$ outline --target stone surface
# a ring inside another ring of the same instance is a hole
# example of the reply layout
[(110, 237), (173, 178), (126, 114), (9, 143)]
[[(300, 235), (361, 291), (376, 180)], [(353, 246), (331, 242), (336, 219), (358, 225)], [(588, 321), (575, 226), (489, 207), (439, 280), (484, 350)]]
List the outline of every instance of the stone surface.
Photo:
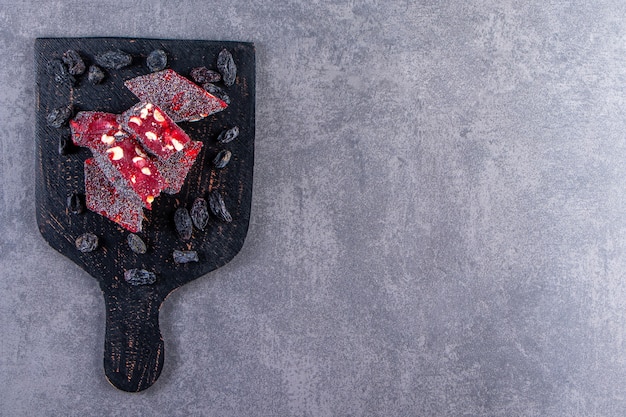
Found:
[[(626, 276), (626, 152), (624, 107), (626, 103), (626, 3), (616, 0), (593, 2), (522, 2), (483, 0), (477, 2), (401, 1), (380, 2), (314, 1), (178, 2), (174, 13), (163, 1), (125, 3), (118, 0), (88, 8), (70, 1), (27, 1), (0, 8), (0, 43), (10, 59), (0, 62), (0, 178), (0, 295), (0, 415), (332, 416), (337, 415), (537, 416), (626, 415), (626, 352)], [(95, 280), (49, 247), (38, 234), (34, 213), (34, 84), (33, 43), (36, 36), (90, 36), (94, 35), (249, 40), (257, 45), (257, 102), (255, 180), (251, 223), (245, 247), (231, 263), (171, 294), (160, 311), (167, 360), (161, 377), (150, 390), (131, 396), (107, 384), (102, 369), (104, 302)], [(159, 25), (145, 27), (147, 14)]]

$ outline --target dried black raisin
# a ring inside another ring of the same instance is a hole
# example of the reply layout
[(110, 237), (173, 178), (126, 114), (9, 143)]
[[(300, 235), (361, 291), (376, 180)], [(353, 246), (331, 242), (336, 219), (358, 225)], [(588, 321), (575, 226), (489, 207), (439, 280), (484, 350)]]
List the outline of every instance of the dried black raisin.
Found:
[(231, 158), (232, 154), (230, 151), (226, 150), (221, 150), (216, 156), (213, 160), (213, 163), (216, 168), (220, 169), (225, 167), (229, 162)]
[(73, 143), (69, 134), (65, 134), (60, 137), (58, 146), (58, 150), (59, 154), (64, 156), (69, 154), (73, 152), (74, 151), (74, 147)]
[(228, 50), (224, 49), (219, 53), (217, 63), (217, 67), (222, 76), (223, 81), (226, 86), (230, 86), (234, 84), (236, 77), (237, 69), (232, 56)]
[(174, 250), (173, 253), (173, 258), (175, 263), (182, 264), (192, 262), (197, 262), (200, 260), (196, 251), (186, 251)]
[(231, 222), (232, 218), (230, 214), (226, 208), (224, 203), (223, 198), (219, 192), (213, 189), (209, 196), (209, 205), (212, 213), (216, 216), (221, 220), (225, 222)]
[(79, 214), (83, 213), (85, 208), (84, 198), (81, 194), (75, 193), (67, 198), (67, 207), (70, 213), (75, 214)]
[(144, 269), (132, 269), (125, 271), (124, 276), (125, 281), (134, 286), (155, 284), (156, 280), (156, 275), (152, 272), (148, 271)]
[(167, 54), (162, 50), (158, 49), (153, 51), (147, 56), (146, 63), (150, 71), (154, 72), (163, 70), (167, 65)]
[(48, 64), (48, 71), (53, 78), (56, 83), (61, 84), (67, 83), (74, 86), (76, 80), (69, 72), (61, 60), (57, 59), (52, 59)]
[(217, 72), (209, 69), (205, 67), (196, 67), (191, 70), (190, 75), (193, 81), (199, 84), (218, 82), (221, 80), (221, 75)]
[(176, 210), (174, 217), (175, 226), (177, 231), (180, 238), (185, 241), (190, 239), (192, 234), (192, 222), (188, 209), (181, 207)]
[(85, 64), (80, 55), (77, 51), (70, 49), (64, 53), (62, 59), (65, 65), (67, 66), (69, 74), (74, 75), (80, 75), (84, 73), (86, 68)]
[(144, 241), (137, 235), (132, 233), (127, 236), (127, 241), (128, 245), (133, 252), (139, 254), (145, 254), (147, 251), (147, 247)]
[(46, 119), (48, 125), (55, 128), (59, 128), (66, 124), (72, 115), (72, 110), (71, 106), (67, 106), (63, 107), (60, 107), (53, 110), (47, 114)]
[(98, 247), (98, 237), (94, 234), (88, 232), (78, 237), (75, 242), (76, 247), (80, 252), (85, 253), (91, 252)]
[(101, 68), (95, 65), (89, 66), (88, 77), (89, 82), (95, 85), (101, 83), (104, 78), (105, 78), (105, 74)]
[(220, 99), (228, 104), (232, 103), (231, 102), (230, 98), (226, 92), (221, 88), (211, 83), (206, 83), (202, 85), (204, 89), (211, 94)]
[(132, 56), (125, 52), (118, 49), (113, 51), (108, 51), (104, 53), (96, 55), (95, 59), (97, 64), (105, 68), (110, 69), (120, 69), (126, 67), (132, 63)]
[(229, 143), (233, 140), (238, 137), (239, 133), (239, 129), (236, 125), (235, 127), (222, 131), (219, 135), (217, 139), (217, 141), (223, 144)]
[(192, 206), (191, 213), (190, 213), (192, 221), (196, 228), (203, 231), (208, 223), (209, 217), (208, 209), (206, 201), (202, 198), (196, 198)]

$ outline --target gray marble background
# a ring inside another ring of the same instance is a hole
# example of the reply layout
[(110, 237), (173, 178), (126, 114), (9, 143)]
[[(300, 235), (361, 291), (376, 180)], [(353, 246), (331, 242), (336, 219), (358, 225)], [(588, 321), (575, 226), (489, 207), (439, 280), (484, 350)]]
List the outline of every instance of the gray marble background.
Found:
[[(622, 1), (426, 1), (180, 1), (0, 1), (0, 416), (626, 416), (626, 91), (626, 3)], [(34, 215), (34, 37), (94, 35), (254, 41), (257, 47), (257, 117), (255, 178), (251, 225), (245, 247), (230, 264), (181, 288), (165, 302), (160, 315), (167, 356), (163, 375), (151, 389), (138, 394), (119, 393), (103, 376), (104, 304), (96, 281), (48, 246), (38, 233)]]

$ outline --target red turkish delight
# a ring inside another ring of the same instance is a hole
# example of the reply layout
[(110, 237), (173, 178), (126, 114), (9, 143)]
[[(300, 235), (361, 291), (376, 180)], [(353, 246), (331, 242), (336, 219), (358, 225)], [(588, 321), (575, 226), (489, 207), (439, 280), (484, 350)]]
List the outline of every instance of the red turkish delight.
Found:
[(194, 141), (174, 122), (182, 120), (196, 120), (223, 109), (228, 105), (169, 69), (127, 81), (128, 88), (144, 101), (134, 106), (120, 115), (101, 112), (79, 112), (70, 123), (73, 141), (76, 145), (90, 148), (94, 157), (85, 161), (85, 183), (87, 207), (119, 224), (132, 232), (140, 231), (143, 218), (143, 207), (151, 210), (151, 204), (161, 192), (172, 194), (180, 192), (186, 177), (202, 149), (202, 142)]
[(147, 151), (162, 160), (166, 160), (175, 153), (182, 150), (191, 140), (187, 134), (166, 114), (157, 106), (151, 103), (139, 103), (123, 113), (118, 119), (126, 131), (134, 133)]
[(104, 153), (112, 144), (118, 140), (123, 140), (130, 135), (123, 130), (121, 125), (117, 120), (118, 115), (102, 112), (90, 112), (84, 111), (78, 113), (70, 122), (70, 126), (72, 134), (72, 140), (77, 146), (88, 147), (94, 152)]
[(163, 110), (174, 122), (199, 120), (211, 114), (221, 111), (227, 107), (227, 103), (209, 93), (189, 80), (170, 69), (161, 71), (138, 77), (125, 81), (124, 85), (141, 100), (155, 104)]
[(95, 160), (109, 180), (117, 187), (124, 186), (133, 190), (143, 202), (146, 208), (151, 209), (151, 203), (160, 193), (166, 183), (155, 166), (153, 160), (145, 153), (143, 148), (136, 139), (123, 129), (116, 120), (118, 116), (107, 113), (95, 112), (80, 112), (75, 119), (71, 121), (72, 139), (77, 145), (89, 147), (93, 152)]
[(160, 193), (166, 183), (155, 165), (153, 160), (146, 154), (138, 142), (134, 138), (128, 137), (123, 141), (116, 142), (110, 147), (106, 151), (105, 155), (99, 155), (96, 160), (107, 175), (113, 181), (113, 176), (109, 170), (112, 166), (125, 185), (130, 188), (141, 198), (146, 208), (151, 209), (151, 204)]
[(176, 153), (166, 161), (156, 161), (155, 164), (158, 170), (165, 179), (167, 184), (166, 188), (162, 191), (168, 194), (175, 194), (179, 192), (183, 185), (186, 177), (189, 171), (193, 165), (203, 145), (203, 143), (199, 141), (191, 141), (184, 150)]
[(94, 159), (89, 158), (84, 162), (85, 178), (86, 206), (90, 210), (108, 218), (133, 233), (140, 232), (142, 228), (143, 212), (141, 202), (137, 196), (127, 194), (118, 189), (111, 184)]

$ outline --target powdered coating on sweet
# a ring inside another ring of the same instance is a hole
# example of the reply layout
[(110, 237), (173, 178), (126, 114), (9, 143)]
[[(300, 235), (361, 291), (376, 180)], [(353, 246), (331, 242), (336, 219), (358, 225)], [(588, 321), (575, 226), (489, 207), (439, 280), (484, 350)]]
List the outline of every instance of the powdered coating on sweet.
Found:
[(140, 198), (147, 209), (151, 209), (151, 204), (167, 183), (160, 174), (152, 159), (145, 153), (144, 149), (131, 133), (126, 132), (117, 121), (117, 115), (99, 112), (80, 112), (71, 124), (73, 142), (80, 146), (85, 146), (91, 149), (95, 160), (108, 179), (119, 189), (131, 189)]
[(85, 178), (86, 206), (90, 210), (108, 218), (133, 233), (140, 232), (142, 228), (143, 213), (141, 202), (138, 198), (132, 198), (122, 193), (110, 183), (94, 159), (90, 158), (84, 162)]
[(183, 185), (189, 171), (193, 165), (202, 148), (203, 144), (201, 141), (191, 141), (185, 149), (175, 154), (166, 161), (156, 161), (155, 164), (160, 173), (164, 177), (167, 184), (166, 188), (163, 189), (163, 192), (169, 194), (175, 194), (179, 192)]
[(143, 201), (146, 208), (151, 209), (151, 204), (160, 193), (166, 183), (154, 163), (155, 161), (145, 154), (138, 141), (131, 137), (127, 137), (122, 141), (116, 141), (107, 148), (104, 154), (100, 154), (97, 161), (109, 176), (112, 177), (107, 168), (107, 163), (115, 169), (127, 187), (131, 188)]
[(187, 134), (161, 109), (156, 104), (141, 102), (132, 107), (120, 115), (118, 119), (121, 124), (126, 131), (134, 133), (145, 149), (150, 153), (162, 160), (166, 160), (175, 153), (183, 149), (191, 140)]
[(228, 106), (224, 101), (212, 95), (189, 80), (170, 69), (161, 71), (138, 77), (125, 81), (124, 85), (142, 101), (154, 103), (166, 112), (174, 122), (199, 120), (224, 109)]
[(70, 121), (70, 125), (72, 136), (72, 140), (75, 145), (89, 148), (94, 152), (104, 153), (112, 143), (119, 139), (122, 140), (130, 135), (127, 132), (123, 131), (121, 126), (117, 120), (117, 115), (103, 112), (87, 111), (81, 111)]

